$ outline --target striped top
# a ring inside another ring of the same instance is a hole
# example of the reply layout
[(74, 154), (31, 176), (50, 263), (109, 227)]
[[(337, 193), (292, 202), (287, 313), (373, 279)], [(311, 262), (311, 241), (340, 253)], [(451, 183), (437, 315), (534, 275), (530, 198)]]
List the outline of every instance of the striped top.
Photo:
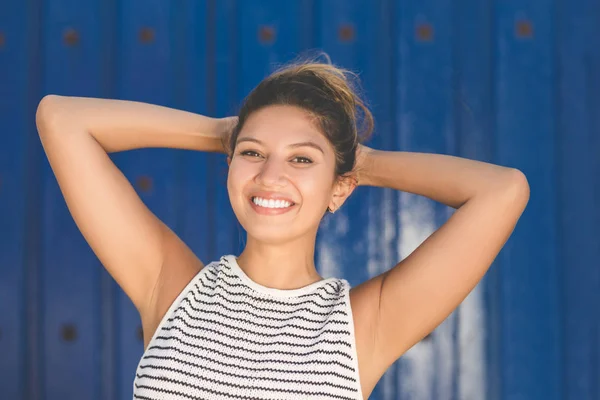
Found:
[(173, 303), (160, 323), (138, 365), (134, 382), (134, 399), (202, 399), (211, 400), (234, 399), (324, 399), (363, 400), (359, 378), (353, 319), (349, 295), (350, 285), (346, 279), (328, 278), (298, 289), (286, 290), (265, 287), (251, 280), (238, 265), (235, 256), (227, 255), (205, 266), (190, 282)]

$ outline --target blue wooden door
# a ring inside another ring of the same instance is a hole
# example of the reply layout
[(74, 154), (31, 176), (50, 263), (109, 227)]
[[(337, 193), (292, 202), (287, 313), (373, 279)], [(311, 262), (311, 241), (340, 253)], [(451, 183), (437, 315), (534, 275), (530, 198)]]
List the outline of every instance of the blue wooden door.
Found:
[[(326, 52), (334, 63), (359, 73), (364, 94), (376, 118), (376, 132), (368, 144), (381, 149), (451, 154), (519, 168), (528, 176), (532, 198), (515, 231), (484, 280), (444, 323), (389, 368), (372, 394), (373, 399), (552, 399), (600, 400), (600, 183), (600, 47), (594, 43), (600, 32), (600, 8), (594, 0), (551, 1), (431, 0), (133, 0), (113, 1), (33, 0), (0, 2), (0, 399), (131, 399), (133, 375), (142, 350), (141, 329), (136, 310), (95, 258), (71, 219), (35, 131), (35, 106), (47, 93), (128, 99), (149, 102), (216, 116), (234, 115), (245, 95), (272, 70), (313, 48)], [(146, 149), (111, 155), (151, 209), (177, 232), (205, 262), (243, 249), (245, 237), (232, 212), (225, 185), (227, 170), (225, 156), (163, 149)], [(354, 286), (388, 269), (407, 255), (448, 218), (453, 210), (418, 196), (381, 189), (359, 188), (339, 212), (325, 218), (318, 237), (317, 264), (322, 275), (344, 277)]]

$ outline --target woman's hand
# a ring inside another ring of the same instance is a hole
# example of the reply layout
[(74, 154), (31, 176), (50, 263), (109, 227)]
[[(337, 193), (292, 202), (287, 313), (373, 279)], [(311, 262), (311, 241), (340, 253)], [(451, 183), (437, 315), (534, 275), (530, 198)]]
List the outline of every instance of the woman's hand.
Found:
[(237, 116), (233, 116), (229, 117), (225, 117), (220, 119), (221, 123), (222, 131), (220, 132), (223, 137), (229, 137), (229, 136), (238, 124), (239, 120)]
[(219, 152), (223, 153), (227, 153), (229, 149), (229, 141), (231, 137), (233, 130), (238, 126), (239, 120), (237, 116), (231, 116), (218, 119), (218, 123), (214, 133), (218, 138), (222, 146), (219, 148)]
[(356, 165), (355, 170), (356, 186), (369, 186), (369, 181), (368, 176), (369, 166), (371, 166), (371, 155), (375, 150), (359, 143), (356, 152)]

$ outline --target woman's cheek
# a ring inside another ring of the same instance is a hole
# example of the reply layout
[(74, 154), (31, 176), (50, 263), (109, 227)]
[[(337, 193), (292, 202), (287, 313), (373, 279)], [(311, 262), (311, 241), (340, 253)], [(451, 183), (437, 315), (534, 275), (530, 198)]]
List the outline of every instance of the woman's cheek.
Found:
[(236, 197), (242, 193), (245, 182), (247, 182), (247, 173), (239, 162), (233, 161), (230, 165), (228, 173), (227, 185), (230, 196)]
[(306, 175), (297, 181), (301, 182), (300, 187), (304, 201), (315, 207), (322, 208), (323, 204), (327, 205), (331, 189), (326, 180), (319, 176), (320, 172), (315, 174)]

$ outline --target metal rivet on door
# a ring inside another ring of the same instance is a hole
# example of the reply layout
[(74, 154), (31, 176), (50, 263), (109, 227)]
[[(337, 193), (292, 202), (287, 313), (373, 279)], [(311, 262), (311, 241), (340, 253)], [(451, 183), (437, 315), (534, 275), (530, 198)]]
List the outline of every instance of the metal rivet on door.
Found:
[(515, 33), (518, 38), (526, 38), (524, 39), (532, 38), (533, 36), (534, 31), (533, 26), (531, 21), (524, 19), (522, 19), (515, 22)]
[(152, 189), (153, 185), (152, 178), (148, 176), (142, 176), (137, 179), (137, 180), (136, 184), (140, 191), (144, 192), (148, 192)]
[(145, 43), (150, 43), (154, 41), (155, 39), (155, 33), (154, 29), (147, 27), (145, 27), (140, 29), (139, 34), (139, 38), (140, 42)]
[(274, 42), (276, 34), (274, 28), (270, 26), (261, 26), (259, 29), (258, 33), (258, 37), (261, 43), (266, 44)]
[(420, 23), (416, 25), (415, 31), (415, 35), (417, 40), (423, 42), (429, 42), (433, 40), (434, 36), (434, 29), (432, 25), (428, 23)]
[(349, 42), (355, 39), (355, 30), (353, 26), (348, 24), (343, 24), (345, 25), (340, 26), (338, 30), (338, 36), (341, 42)]
[(77, 330), (75, 326), (71, 324), (66, 324), (61, 327), (61, 331), (60, 333), (63, 340), (67, 342), (72, 342), (76, 340), (77, 336)]
[(64, 43), (68, 46), (73, 46), (78, 44), (80, 39), (79, 34), (75, 29), (71, 28), (67, 28), (64, 32), (63, 35), (63, 39)]

